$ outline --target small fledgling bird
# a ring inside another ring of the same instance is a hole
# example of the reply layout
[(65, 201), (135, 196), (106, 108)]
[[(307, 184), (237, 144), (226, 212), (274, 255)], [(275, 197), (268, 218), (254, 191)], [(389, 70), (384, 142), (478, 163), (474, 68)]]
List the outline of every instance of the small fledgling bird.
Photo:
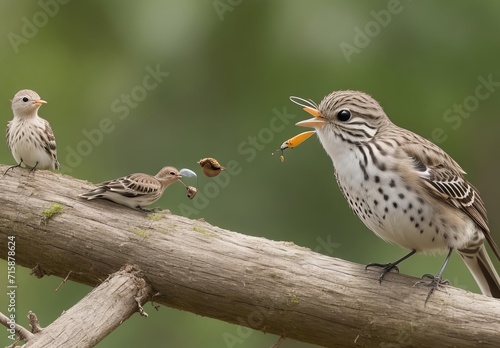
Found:
[[(367, 266), (378, 266), (383, 268), (379, 281), (391, 270), (398, 270), (397, 265), (417, 252), (447, 252), (447, 257), (437, 276), (425, 276), (431, 279), (431, 289), (425, 301), (442, 282), (442, 275), (453, 250), (457, 251), (464, 261), (484, 294), (491, 297), (500, 298), (500, 279), (484, 246), (485, 240), (489, 243), (496, 256), (500, 260), (500, 251), (494, 241), (489, 229), (485, 206), (477, 191), (465, 178), (465, 172), (446, 152), (433, 143), (410, 131), (399, 127), (392, 123), (378, 102), (370, 96), (362, 92), (346, 90), (333, 92), (325, 97), (319, 105), (300, 98), (290, 98), (315, 117), (297, 123), (297, 125), (314, 128), (326, 152), (332, 160), (338, 185), (353, 212), (380, 238), (410, 250), (408, 254), (393, 262), (385, 264), (371, 264)], [(300, 100), (304, 105), (295, 100)]]
[(8, 168), (6, 172), (13, 168), (22, 166), (33, 169), (48, 169), (55, 170), (59, 169), (59, 163), (57, 159), (56, 146), (55, 138), (49, 122), (38, 116), (38, 108), (47, 102), (42, 100), (38, 94), (34, 91), (25, 89), (18, 92), (14, 97), (12, 101), (13, 118), (8, 124), (6, 137), (8, 146), (12, 153), (17, 165)]
[(141, 173), (132, 174), (116, 179), (97, 184), (95, 189), (86, 193), (79, 195), (79, 197), (89, 200), (98, 199), (106, 199), (131, 208), (146, 211), (150, 211), (144, 207), (152, 204), (161, 198), (166, 188), (180, 179), (182, 176), (176, 168), (170, 166), (166, 166), (159, 171), (155, 176)]
[(214, 177), (218, 175), (224, 170), (225, 170), (225, 167), (221, 166), (217, 160), (213, 158), (203, 158), (198, 161), (198, 163), (202, 168), (203, 171), (206, 176), (210, 177)]

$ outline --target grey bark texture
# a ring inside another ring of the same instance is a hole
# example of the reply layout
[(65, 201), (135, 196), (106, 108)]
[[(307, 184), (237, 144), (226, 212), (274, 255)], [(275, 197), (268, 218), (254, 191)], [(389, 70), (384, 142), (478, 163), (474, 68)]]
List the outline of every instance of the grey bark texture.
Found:
[(152, 297), (152, 289), (142, 276), (142, 272), (132, 265), (128, 265), (109, 277), (75, 305), (66, 311), (51, 324), (34, 335), (23, 347), (28, 348), (65, 348), (69, 347), (76, 348), (86, 348), (93, 347), (133, 314), (138, 311), (144, 316), (148, 316), (141, 306)]
[[(139, 269), (153, 289), (155, 303), (298, 340), (328, 347), (498, 347), (500, 340), (500, 301), (451, 287), (435, 292), (425, 307), (424, 302), (428, 291), (426, 287), (413, 287), (418, 279), (399, 274), (389, 274), (381, 285), (378, 281), (379, 271), (365, 270), (364, 266), (319, 254), (289, 242), (280, 242), (244, 235), (213, 226), (202, 220), (192, 220), (164, 211), (150, 215), (105, 201), (83, 201), (76, 196), (92, 187), (90, 183), (47, 171), (37, 171), (33, 174), (24, 169), (17, 169), (0, 178), (0, 256), (5, 259), (7, 254), (6, 241), (8, 236), (15, 236), (17, 265), (32, 268), (37, 275), (53, 275), (63, 278), (71, 272), (69, 280), (95, 286), (127, 264), (132, 264)], [(59, 204), (62, 209), (54, 213), (54, 204)], [(0, 166), (2, 173), (8, 167)]]

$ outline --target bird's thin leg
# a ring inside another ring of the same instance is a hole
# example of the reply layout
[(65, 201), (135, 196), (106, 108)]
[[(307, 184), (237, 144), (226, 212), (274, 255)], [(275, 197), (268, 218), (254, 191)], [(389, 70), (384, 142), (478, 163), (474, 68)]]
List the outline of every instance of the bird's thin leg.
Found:
[(424, 281), (420, 281), (415, 284), (415, 286), (418, 285), (425, 285), (431, 287), (425, 301), (426, 305), (428, 301), (433, 292), (441, 286), (444, 285), (448, 285), (450, 281), (446, 280), (442, 280), (442, 276), (449, 260), (451, 256), (453, 250), (454, 249), (450, 248), (446, 258), (437, 276), (434, 276), (430, 274), (425, 274), (421, 277), (423, 278), (427, 278), (431, 280), (430, 282)]
[(407, 254), (399, 259), (392, 263), (383, 264), (379, 263), (371, 263), (367, 265), (366, 265), (365, 269), (367, 269), (370, 267), (379, 267), (383, 268), (383, 270), (379, 277), (379, 282), (381, 283), (386, 274), (390, 272), (391, 270), (395, 270), (398, 274), (399, 273), (399, 269), (397, 265), (411, 256), (416, 253), (416, 250), (413, 250)]
[(35, 165), (35, 166), (30, 169), (30, 173), (34, 172), (35, 171), (37, 166), (39, 162), (37, 161)]
[(3, 175), (6, 175), (8, 171), (14, 168), (21, 167), (21, 166), (23, 162), (22, 158), (20, 162), (20, 163), (16, 165), (12, 166), (11, 166), (8, 168), (7, 169), (4, 173)]

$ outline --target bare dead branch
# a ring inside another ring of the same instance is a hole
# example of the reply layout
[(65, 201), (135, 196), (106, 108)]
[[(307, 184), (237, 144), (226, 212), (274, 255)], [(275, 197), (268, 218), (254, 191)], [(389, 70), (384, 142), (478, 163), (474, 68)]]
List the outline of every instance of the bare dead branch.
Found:
[(31, 333), (35, 334), (41, 332), (43, 329), (40, 325), (37, 317), (36, 314), (31, 311), (29, 311), (27, 316), (29, 320), (29, 324), (31, 328)]
[(142, 306), (146, 302), (151, 298), (152, 290), (150, 286), (143, 277), (143, 273), (135, 266), (127, 265), (119, 271), (107, 278), (104, 282), (94, 289), (83, 299), (64, 313), (51, 324), (34, 336), (24, 347), (37, 348), (47, 347), (56, 348), (89, 348), (94, 346), (110, 333), (135, 312), (139, 311), (142, 315), (147, 316)]
[(69, 278), (70, 274), (71, 276), (72, 271), (69, 271), (65, 278), (62, 281), (57, 287), (54, 291), (57, 292), (62, 285), (66, 283)]
[[(21, 340), (27, 342), (35, 336), (30, 332), (30, 331), (18, 324), (13, 322), (10, 318), (2, 313), (0, 313), (0, 323), (8, 329), (11, 330), (15, 330), (15, 334), (19, 336)], [(10, 335), (11, 334), (13, 332), (9, 331)]]

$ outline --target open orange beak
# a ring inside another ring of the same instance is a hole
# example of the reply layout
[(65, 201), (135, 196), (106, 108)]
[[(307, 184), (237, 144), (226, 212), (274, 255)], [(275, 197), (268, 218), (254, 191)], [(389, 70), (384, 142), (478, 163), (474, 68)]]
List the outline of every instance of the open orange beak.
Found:
[(306, 140), (316, 132), (314, 131), (308, 131), (301, 133), (289, 139), (282, 144), (280, 148), (282, 151), (288, 148), (292, 148), (296, 147)]
[(37, 105), (42, 105), (48, 103), (45, 101), (40, 99), (38, 100), (33, 101), (34, 104)]
[(296, 125), (299, 126), (314, 128), (320, 127), (324, 125), (326, 123), (326, 119), (323, 118), (322, 115), (317, 109), (309, 107), (304, 107), (303, 109), (314, 117), (314, 118), (309, 119), (297, 122)]

